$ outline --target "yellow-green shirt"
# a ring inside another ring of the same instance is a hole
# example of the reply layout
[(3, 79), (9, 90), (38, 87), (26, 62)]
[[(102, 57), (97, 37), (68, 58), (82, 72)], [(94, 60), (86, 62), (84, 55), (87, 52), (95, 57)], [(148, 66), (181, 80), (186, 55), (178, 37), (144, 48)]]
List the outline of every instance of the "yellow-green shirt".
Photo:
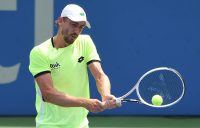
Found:
[[(30, 62), (29, 69), (33, 76), (36, 77), (42, 74), (47, 72), (51, 73), (52, 78), (54, 87), (58, 90), (71, 96), (89, 98), (90, 96), (89, 90), (89, 86), (88, 71), (87, 66), (90, 62), (95, 61), (100, 61), (100, 59), (95, 46), (90, 36), (86, 35), (79, 35), (75, 42), (67, 47), (63, 48), (55, 48), (53, 44), (53, 38), (49, 39), (41, 44), (35, 47), (31, 50), (30, 57)], [(87, 116), (88, 112), (85, 108), (79, 107), (63, 107), (59, 106), (43, 101), (40, 90), (36, 82), (35, 81), (36, 87), (36, 108), (37, 112), (36, 121), (36, 127), (40, 128), (39, 127), (45, 125), (52, 126), (63, 126), (66, 128), (81, 128), (87, 126), (88, 124)]]

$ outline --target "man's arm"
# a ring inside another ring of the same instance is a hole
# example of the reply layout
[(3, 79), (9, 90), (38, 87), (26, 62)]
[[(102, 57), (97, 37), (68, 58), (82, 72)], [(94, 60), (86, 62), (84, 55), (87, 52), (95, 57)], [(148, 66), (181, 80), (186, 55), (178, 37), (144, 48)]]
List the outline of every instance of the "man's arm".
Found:
[(102, 68), (100, 63), (98, 62), (93, 62), (88, 65), (88, 66), (96, 82), (96, 84), (98, 91), (100, 94), (102, 98), (102, 101), (110, 101), (106, 103), (108, 108), (113, 108), (117, 106), (116, 104), (115, 97), (116, 96), (111, 95), (111, 87), (110, 82), (108, 77), (104, 72)]
[(83, 107), (87, 109), (92, 112), (98, 112), (103, 111), (103, 103), (96, 99), (90, 99), (75, 97), (65, 94), (57, 90), (53, 87), (53, 83), (50, 72), (45, 74), (41, 75), (35, 78), (36, 81), (41, 91), (43, 100), (46, 102), (47, 102), (61, 106), (66, 107)]
[(89, 68), (96, 82), (97, 87), (98, 91), (99, 92), (101, 96), (103, 101), (105, 101), (107, 96), (110, 95), (110, 82), (108, 77), (103, 71), (100, 63), (98, 62), (94, 62), (90, 64), (89, 63)]

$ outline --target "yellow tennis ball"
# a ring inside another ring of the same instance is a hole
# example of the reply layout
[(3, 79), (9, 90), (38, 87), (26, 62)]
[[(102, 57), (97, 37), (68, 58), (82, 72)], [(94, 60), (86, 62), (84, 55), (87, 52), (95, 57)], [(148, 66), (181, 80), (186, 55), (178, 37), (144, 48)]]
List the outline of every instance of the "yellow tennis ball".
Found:
[(162, 96), (158, 95), (154, 95), (152, 98), (152, 100), (151, 100), (153, 105), (158, 106), (162, 105), (163, 101), (163, 100)]

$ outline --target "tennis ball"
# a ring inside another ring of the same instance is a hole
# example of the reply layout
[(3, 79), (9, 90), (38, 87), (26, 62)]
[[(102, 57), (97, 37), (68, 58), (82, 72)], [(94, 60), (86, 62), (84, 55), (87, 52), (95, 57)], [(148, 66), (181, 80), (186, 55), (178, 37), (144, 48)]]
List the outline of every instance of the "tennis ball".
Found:
[(153, 105), (158, 106), (162, 105), (163, 101), (163, 100), (162, 96), (158, 95), (154, 95), (152, 98), (152, 100), (151, 100)]

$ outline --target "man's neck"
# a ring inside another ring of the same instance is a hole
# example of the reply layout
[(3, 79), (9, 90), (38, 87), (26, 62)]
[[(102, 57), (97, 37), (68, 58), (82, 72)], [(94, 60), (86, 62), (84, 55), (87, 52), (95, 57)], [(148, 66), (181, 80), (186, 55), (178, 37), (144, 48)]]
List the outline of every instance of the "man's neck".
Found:
[(53, 37), (53, 41), (55, 49), (56, 48), (63, 48), (69, 46), (69, 44), (64, 41), (66, 40), (64, 40), (62, 35), (57, 34), (57, 35)]

